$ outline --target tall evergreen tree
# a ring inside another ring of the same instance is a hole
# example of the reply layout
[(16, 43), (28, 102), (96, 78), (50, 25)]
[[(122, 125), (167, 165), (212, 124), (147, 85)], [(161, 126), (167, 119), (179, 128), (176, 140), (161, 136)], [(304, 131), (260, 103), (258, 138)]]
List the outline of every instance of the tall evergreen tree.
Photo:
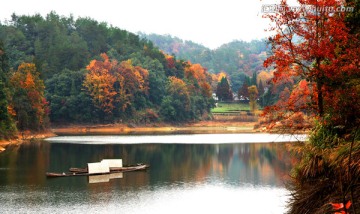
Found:
[(253, 85), (257, 86), (257, 75), (256, 71), (254, 72), (253, 73), (251, 80), (251, 85), (250, 83), (251, 87)]
[(264, 87), (262, 81), (262, 80), (259, 81), (258, 90), (259, 96), (262, 96), (264, 93)]
[(232, 101), (233, 99), (233, 95), (231, 90), (230, 87), (229, 83), (226, 77), (222, 77), (221, 81), (218, 84), (216, 91), (216, 96), (220, 99), (218, 100), (225, 101)]
[(238, 91), (238, 95), (239, 99), (243, 99), (247, 100), (249, 97), (248, 87), (249, 87), (246, 81), (245, 81), (242, 86), (243, 87), (240, 87)]
[(3, 48), (3, 44), (0, 40), (0, 139), (8, 138), (13, 136), (16, 132), (15, 124), (14, 123), (8, 110), (9, 107), (8, 102), (8, 91), (7, 87), (8, 83), (7, 70), (8, 68), (7, 57)]

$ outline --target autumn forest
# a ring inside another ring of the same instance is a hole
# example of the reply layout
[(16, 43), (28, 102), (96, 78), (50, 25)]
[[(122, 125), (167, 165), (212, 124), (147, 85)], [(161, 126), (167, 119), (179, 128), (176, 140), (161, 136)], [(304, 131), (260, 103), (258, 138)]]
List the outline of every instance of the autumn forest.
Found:
[[(40, 15), (12, 15), (9, 20), (0, 22), (0, 139), (14, 138), (19, 132), (27, 130), (34, 132), (45, 130), (51, 126), (78, 124), (152, 124), (161, 123), (180, 124), (213, 119), (212, 109), (220, 102), (227, 103), (245, 104), (249, 106), (249, 114), (259, 116), (256, 126), (259, 131), (283, 133), (308, 133), (308, 142), (293, 145), (288, 149), (299, 161), (291, 172), (289, 213), (360, 213), (360, 70), (360, 27), (360, 2), (355, 0), (343, 1), (304, 0), (298, 3), (303, 6), (311, 6), (317, 10), (309, 11), (305, 7), (298, 10), (287, 10), (264, 14), (262, 18), (269, 19), (273, 24), (268, 30), (274, 34), (265, 40), (234, 41), (213, 50), (190, 41), (184, 41), (176, 37), (141, 33), (135, 34), (89, 18), (63, 17), (52, 11), (44, 17)], [(340, 7), (342, 3), (355, 9), (351, 12), (335, 12), (319, 8)], [(288, 8), (286, 1), (281, 1), (281, 7)]]
[(131, 120), (135, 122), (178, 121), (184, 121), (205, 118), (214, 104), (211, 85), (214, 77), (201, 65), (178, 59), (174, 56), (163, 53), (149, 41), (131, 33), (88, 18), (80, 18), (75, 20), (71, 17), (61, 17), (53, 12), (44, 18), (39, 15), (31, 16), (19, 16), (13, 15), (10, 21), (0, 26), (1, 50), (1, 97), (2, 107), (1, 137), (11, 136), (15, 129), (24, 130), (30, 129), (35, 131), (43, 129), (48, 126), (50, 120), (53, 124), (62, 123), (101, 123), (127, 121)]
[[(269, 81), (272, 75), (262, 64), (269, 49), (265, 41), (254, 41), (250, 43), (239, 41), (225, 45), (212, 54), (209, 49), (191, 42), (187, 51), (183, 51), (176, 38), (170, 38), (170, 43), (166, 37), (152, 38), (156, 45), (142, 34), (137, 35), (89, 18), (62, 17), (51, 11), (45, 18), (39, 15), (29, 16), (20, 16), (13, 14), (10, 20), (3, 22), (0, 27), (2, 78), (2, 100), (3, 106), (2, 137), (11, 137), (18, 130), (29, 130), (36, 131), (43, 130), (51, 124), (90, 124), (126, 122), (138, 124), (161, 122), (181, 123), (181, 122), (211, 119), (210, 109), (215, 105), (213, 93), (222, 101), (233, 101), (234, 95), (249, 100), (248, 87), (256, 85), (259, 91), (254, 99), (261, 98), (260, 106), (265, 106), (278, 99), (278, 92), (270, 90), (266, 94), (263, 88), (270, 87)], [(177, 47), (170, 50), (164, 45)], [(179, 54), (179, 50), (188, 54)]]

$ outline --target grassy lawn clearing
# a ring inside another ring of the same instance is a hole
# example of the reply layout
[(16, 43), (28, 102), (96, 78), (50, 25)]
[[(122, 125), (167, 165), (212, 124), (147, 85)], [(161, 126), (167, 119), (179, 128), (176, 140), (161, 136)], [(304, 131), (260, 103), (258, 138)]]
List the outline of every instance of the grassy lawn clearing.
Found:
[(214, 108), (210, 111), (213, 113), (229, 113), (243, 111), (249, 111), (250, 109), (250, 108), (249, 104), (237, 103), (218, 103), (217, 107)]

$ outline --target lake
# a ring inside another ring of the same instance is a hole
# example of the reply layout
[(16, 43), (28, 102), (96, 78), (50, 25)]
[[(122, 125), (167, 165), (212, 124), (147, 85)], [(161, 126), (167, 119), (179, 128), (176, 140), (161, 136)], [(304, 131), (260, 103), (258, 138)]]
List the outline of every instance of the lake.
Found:
[[(286, 180), (295, 161), (285, 149), (286, 142), (295, 141), (299, 138), (266, 134), (184, 134), (180, 135), (169, 135), (91, 136), (63, 136), (25, 143), (19, 146), (9, 146), (6, 151), (0, 154), (0, 213), (127, 213), (277, 213), (284, 213), (289, 192), (285, 188)], [(116, 178), (106, 177), (67, 177), (46, 179), (45, 172), (65, 172), (71, 167), (85, 167), (87, 162), (97, 162), (106, 158), (122, 158), (124, 164), (146, 163), (151, 165), (148, 170), (119, 174)]]

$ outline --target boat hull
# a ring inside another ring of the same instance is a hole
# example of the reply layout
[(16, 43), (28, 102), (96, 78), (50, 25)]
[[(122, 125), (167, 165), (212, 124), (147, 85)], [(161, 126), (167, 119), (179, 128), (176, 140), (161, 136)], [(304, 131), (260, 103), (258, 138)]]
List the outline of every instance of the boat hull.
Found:
[(102, 175), (115, 173), (122, 172), (129, 172), (134, 171), (145, 170), (150, 167), (148, 166), (150, 165), (143, 164), (139, 165), (126, 167), (111, 167), (109, 172), (101, 173), (88, 173), (87, 169), (85, 168), (70, 168), (69, 172), (65, 173), (66, 172), (61, 173), (57, 173), (49, 172), (46, 173), (46, 176), (50, 178), (55, 177), (61, 177), (80, 176), (100, 175)]

